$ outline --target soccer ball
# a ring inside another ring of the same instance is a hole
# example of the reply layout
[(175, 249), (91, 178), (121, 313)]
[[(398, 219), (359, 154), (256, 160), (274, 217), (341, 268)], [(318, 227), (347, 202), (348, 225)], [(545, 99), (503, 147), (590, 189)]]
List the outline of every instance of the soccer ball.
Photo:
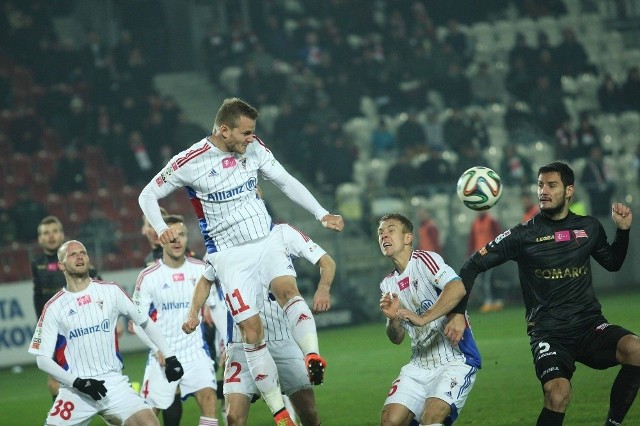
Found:
[(463, 173), (458, 180), (457, 185), (457, 194), (461, 201), (469, 208), (473, 210), (480, 211), (489, 209), (495, 205), (500, 199), (502, 192), (502, 186), (501, 179), (495, 171), (487, 167), (480, 166), (476, 166), (470, 168)]

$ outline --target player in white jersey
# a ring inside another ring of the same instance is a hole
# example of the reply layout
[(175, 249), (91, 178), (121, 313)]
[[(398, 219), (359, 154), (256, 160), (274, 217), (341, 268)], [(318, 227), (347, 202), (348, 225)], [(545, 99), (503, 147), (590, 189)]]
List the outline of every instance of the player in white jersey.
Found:
[[(290, 398), (295, 411), (305, 425), (318, 425), (320, 422), (315, 403), (314, 393), (305, 367), (304, 356), (295, 342), (289, 329), (286, 314), (264, 286), (261, 302), (264, 306), (260, 314), (265, 325), (265, 339), (277, 365), (283, 392)], [(243, 347), (239, 328), (234, 325), (227, 349), (224, 391), (227, 408), (227, 423), (234, 426), (247, 424), (250, 402), (259, 391), (249, 371)], [(302, 232), (287, 224), (274, 225), (272, 232), (282, 233), (289, 255), (293, 258), (303, 258), (320, 267), (320, 280), (313, 301), (313, 309), (316, 314), (330, 310), (330, 288), (335, 276), (335, 262), (328, 253)], [(203, 276), (198, 283), (192, 304), (192, 309), (197, 309), (203, 302), (215, 279), (213, 267), (207, 267)], [(270, 281), (279, 279), (278, 271), (265, 269), (260, 279)]]
[[(277, 186), (291, 199), (310, 212), (329, 229), (341, 231), (345, 225), (341, 216), (329, 214), (300, 182), (289, 174), (254, 133), (258, 114), (257, 110), (238, 98), (229, 98), (224, 101), (217, 114), (211, 135), (173, 157), (166, 166), (142, 191), (139, 200), (143, 212), (158, 234), (163, 245), (175, 239), (175, 232), (163, 221), (157, 201), (181, 187), (186, 188), (199, 221), (207, 250), (207, 259), (222, 283), (229, 310), (242, 331), (248, 363), (254, 378), (259, 377), (258, 386), (276, 421), (290, 424), (280, 392), (276, 366), (264, 342), (264, 334), (258, 306), (261, 293), (257, 274), (265, 265), (276, 264), (282, 269), (284, 278), (271, 288), (279, 304), (284, 307), (295, 339), (305, 354), (311, 371), (321, 383), (325, 362), (320, 358), (314, 320), (298, 321), (301, 316), (312, 318), (311, 312), (298, 291), (294, 276), (287, 272), (289, 262), (282, 238), (270, 233), (272, 222), (264, 203), (255, 193), (259, 173)], [(192, 317), (186, 321), (185, 328), (194, 328), (198, 318)]]
[(188, 236), (186, 227), (181, 216), (173, 215), (164, 217), (166, 222), (177, 234), (175, 242), (163, 245), (163, 257), (141, 272), (136, 283), (133, 299), (142, 312), (148, 312), (149, 317), (160, 327), (170, 347), (181, 360), (185, 373), (179, 381), (168, 382), (162, 373), (164, 354), (146, 338), (144, 331), (136, 326), (134, 332), (151, 348), (141, 388), (141, 395), (153, 407), (155, 412), (166, 409), (173, 404), (178, 385), (183, 400), (193, 394), (200, 409), (199, 425), (217, 426), (216, 409), (216, 380), (213, 362), (208, 352), (208, 347), (203, 338), (203, 332), (186, 335), (181, 330), (182, 322), (188, 311), (196, 283), (204, 271), (204, 261), (186, 256)]
[(453, 314), (456, 320), (464, 320), (464, 338), (457, 344), (452, 344), (445, 331), (446, 314), (451, 311), (466, 292), (456, 272), (435, 252), (412, 249), (413, 239), (413, 226), (410, 220), (398, 213), (384, 215), (379, 221), (378, 240), (382, 254), (391, 259), (396, 269), (380, 283), (381, 296), (380, 307), (387, 320), (386, 333), (391, 342), (400, 344), (407, 333), (411, 339), (412, 354), (410, 362), (402, 368), (398, 377), (392, 384), (381, 415), (381, 425), (406, 425), (414, 420), (425, 425), (450, 425), (456, 420), (475, 381), (477, 371), (481, 365), (481, 359), (465, 315)]
[(132, 301), (121, 287), (115, 283), (94, 280), (89, 277), (90, 262), (84, 244), (71, 239), (58, 249), (59, 268), (65, 275), (66, 287), (53, 296), (45, 306), (39, 319), (28, 351), (36, 356), (38, 367), (58, 380), (61, 384), (60, 391), (46, 420), (46, 425), (88, 425), (94, 416), (99, 415), (109, 424), (130, 426), (139, 425), (160, 425), (150, 407), (131, 387), (128, 378), (122, 374), (123, 363), (118, 348), (116, 326), (119, 315), (126, 315), (143, 328), (151, 340), (166, 356), (165, 375), (169, 381), (176, 381), (183, 375), (182, 367), (159, 329)]

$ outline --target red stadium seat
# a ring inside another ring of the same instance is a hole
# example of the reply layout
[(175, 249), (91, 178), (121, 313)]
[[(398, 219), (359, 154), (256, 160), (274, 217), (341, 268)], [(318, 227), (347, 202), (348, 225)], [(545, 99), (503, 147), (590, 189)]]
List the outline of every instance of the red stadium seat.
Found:
[(69, 216), (75, 220), (80, 223), (84, 222), (89, 216), (89, 212), (91, 208), (92, 203), (92, 199), (86, 192), (80, 191), (75, 191), (67, 195), (66, 199), (69, 212)]
[(45, 206), (47, 209), (50, 215), (56, 216), (60, 221), (65, 222), (67, 217), (66, 205), (66, 201), (60, 194), (50, 193), (47, 197)]
[(8, 172), (10, 176), (13, 176), (13, 178), (25, 185), (29, 185), (32, 180), (32, 160), (30, 156), (26, 154), (20, 153), (14, 153), (11, 157), (9, 163), (9, 168)]

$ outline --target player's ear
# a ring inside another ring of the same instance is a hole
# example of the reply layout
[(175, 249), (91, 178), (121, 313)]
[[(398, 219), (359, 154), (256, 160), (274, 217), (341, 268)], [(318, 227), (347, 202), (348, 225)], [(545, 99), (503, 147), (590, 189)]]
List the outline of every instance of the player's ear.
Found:
[(568, 197), (568, 198), (573, 196), (575, 188), (574, 189), (574, 185), (568, 185), (566, 188), (566, 197)]
[(412, 245), (413, 239), (413, 234), (411, 233), (406, 233), (405, 236), (405, 244), (410, 245)]

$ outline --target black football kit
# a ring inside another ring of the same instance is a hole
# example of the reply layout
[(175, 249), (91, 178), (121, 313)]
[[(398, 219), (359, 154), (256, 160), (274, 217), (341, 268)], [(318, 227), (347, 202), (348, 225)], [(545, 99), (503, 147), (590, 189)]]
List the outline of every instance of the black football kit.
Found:
[(629, 240), (629, 231), (617, 229), (614, 242), (609, 245), (603, 225), (595, 218), (588, 216), (580, 216), (570, 212), (563, 220), (554, 221), (539, 213), (526, 223), (518, 225), (504, 232), (468, 259), (460, 271), (460, 276), (469, 293), (478, 274), (509, 260), (517, 261), (520, 284), (526, 311), (527, 331), (529, 335), (538, 377), (544, 382), (559, 376), (570, 378), (575, 368), (575, 360), (595, 368), (605, 368), (615, 365), (615, 346), (619, 338), (631, 332), (620, 327), (608, 324), (603, 315), (593, 287), (590, 260), (592, 256), (607, 271), (619, 271), (626, 256)]

